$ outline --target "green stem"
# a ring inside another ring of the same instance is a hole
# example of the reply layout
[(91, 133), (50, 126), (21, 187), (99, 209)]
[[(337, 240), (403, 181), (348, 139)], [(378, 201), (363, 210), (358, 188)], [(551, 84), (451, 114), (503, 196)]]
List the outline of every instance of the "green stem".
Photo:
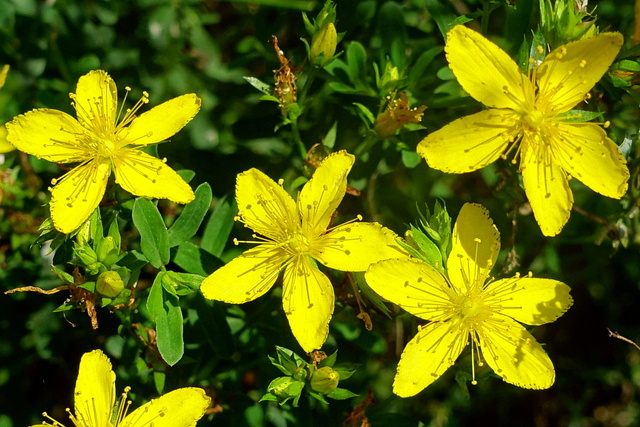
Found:
[(312, 68), (308, 74), (306, 79), (302, 88), (298, 94), (298, 101), (300, 105), (303, 105), (303, 101), (304, 101), (309, 90), (317, 74), (318, 70), (315, 66), (311, 66)]
[(300, 155), (303, 161), (307, 158), (307, 150), (301, 138), (301, 137), (298, 125), (298, 118), (296, 117), (291, 120), (291, 128), (293, 133), (293, 137), (296, 144), (299, 150)]

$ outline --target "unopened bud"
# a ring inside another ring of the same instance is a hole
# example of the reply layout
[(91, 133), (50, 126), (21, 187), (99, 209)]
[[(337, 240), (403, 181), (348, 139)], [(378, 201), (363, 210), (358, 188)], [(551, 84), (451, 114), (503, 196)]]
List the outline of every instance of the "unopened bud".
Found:
[(330, 22), (324, 25), (317, 33), (313, 35), (312, 42), (309, 54), (310, 60), (315, 66), (321, 68), (328, 64), (333, 59), (337, 45), (337, 33), (334, 24)]
[(315, 370), (311, 377), (310, 384), (312, 390), (322, 394), (329, 394), (334, 391), (337, 387), (339, 382), (339, 373), (332, 368), (327, 366)]
[(98, 293), (107, 297), (113, 298), (117, 296), (124, 288), (124, 283), (122, 279), (119, 274), (115, 271), (105, 271), (99, 275), (96, 284), (96, 289)]

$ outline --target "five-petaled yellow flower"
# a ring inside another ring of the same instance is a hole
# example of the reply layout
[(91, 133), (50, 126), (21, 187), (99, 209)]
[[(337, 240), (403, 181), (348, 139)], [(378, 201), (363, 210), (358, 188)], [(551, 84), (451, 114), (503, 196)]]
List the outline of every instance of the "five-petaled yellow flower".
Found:
[[(67, 408), (73, 427), (194, 427), (210, 405), (211, 399), (199, 388), (188, 387), (175, 390), (151, 401), (130, 413), (129, 408), (132, 402), (127, 400), (128, 386), (122, 395), (119, 404), (115, 407), (115, 374), (112, 369), (112, 365), (106, 355), (100, 349), (84, 354), (81, 360), (74, 396), (74, 412)], [(65, 427), (60, 422), (43, 413), (47, 421), (31, 427)]]
[(519, 322), (531, 325), (540, 325), (555, 321), (572, 305), (569, 286), (561, 282), (548, 279), (515, 276), (509, 279), (492, 280), (489, 275), (500, 250), (500, 236), (484, 206), (466, 203), (461, 210), (453, 230), (452, 249), (447, 261), (448, 278), (426, 263), (409, 258), (385, 260), (371, 265), (364, 277), (375, 292), (414, 315), (431, 322), (420, 329), (403, 351), (393, 386), (394, 392), (401, 397), (413, 396), (435, 381), (452, 365), (467, 345), (471, 344), (473, 381), (475, 385), (475, 359), (483, 366), (483, 359), (506, 382), (525, 388), (544, 389), (552, 386), (555, 376), (553, 364), (539, 343)]
[(161, 160), (144, 153), (140, 148), (165, 141), (188, 123), (199, 110), (201, 101), (195, 94), (187, 94), (172, 99), (138, 116), (135, 112), (148, 101), (148, 95), (145, 91), (141, 100), (131, 109), (118, 111), (116, 85), (110, 76), (102, 70), (94, 70), (79, 78), (75, 94), (70, 94), (77, 116), (77, 120), (62, 111), (47, 109), (36, 109), (16, 117), (7, 124), (8, 140), (19, 150), (56, 163), (81, 163), (60, 179), (54, 180), (50, 205), (52, 219), (56, 228), (63, 233), (70, 233), (79, 227), (98, 206), (104, 194), (109, 176), (113, 172), (117, 183), (134, 195), (152, 198), (165, 198), (178, 203), (188, 203), (195, 197), (191, 188), (179, 175)]
[(300, 191), (297, 202), (279, 185), (255, 168), (237, 175), (236, 196), (239, 213), (238, 219), (261, 236), (257, 246), (248, 250), (202, 281), (201, 290), (206, 298), (237, 304), (248, 302), (267, 293), (283, 269), (283, 307), (293, 333), (302, 348), (308, 352), (321, 347), (328, 335), (328, 325), (334, 309), (334, 290), (328, 277), (318, 269), (315, 260), (330, 268), (346, 271), (365, 271), (371, 263), (388, 258), (401, 256), (404, 252), (396, 243), (394, 233), (376, 223), (352, 222), (330, 227), (332, 217), (345, 194), (347, 185), (347, 175), (354, 162), (354, 157), (343, 150), (328, 156), (316, 170), (313, 176)]
[(623, 42), (620, 33), (606, 33), (569, 43), (549, 53), (539, 66), (534, 68), (530, 77), (523, 74), (513, 60), (503, 51), (478, 33), (459, 25), (449, 32), (445, 49), (451, 69), (464, 89), (474, 98), (491, 108), (456, 120), (426, 137), (418, 146), (418, 152), (431, 167), (450, 173), (465, 173), (481, 168), (512, 152), (519, 141), (515, 156), (519, 156), (524, 188), (536, 219), (544, 235), (553, 236), (559, 233), (568, 220), (573, 203), (573, 196), (568, 181), (571, 175), (601, 195), (620, 199), (626, 191), (629, 174), (625, 159), (616, 145), (599, 125), (580, 121), (580, 113), (568, 113), (570, 109), (588, 97), (588, 92), (603, 75), (615, 58)]

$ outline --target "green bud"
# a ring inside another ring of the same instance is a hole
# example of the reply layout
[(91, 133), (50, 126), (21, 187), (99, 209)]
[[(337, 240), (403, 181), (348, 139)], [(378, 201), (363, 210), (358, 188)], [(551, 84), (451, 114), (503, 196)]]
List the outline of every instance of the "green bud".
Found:
[(303, 388), (304, 383), (290, 377), (280, 377), (273, 380), (269, 385), (267, 391), (281, 398), (292, 398), (300, 394)]
[(91, 247), (86, 245), (82, 246), (74, 243), (74, 254), (79, 260), (83, 265), (88, 266), (96, 263), (98, 260), (97, 256), (95, 252)]
[(323, 67), (333, 60), (337, 45), (337, 34), (336, 29), (333, 23), (329, 22), (323, 26), (320, 30), (313, 35), (309, 56), (311, 63), (320, 68)]
[(96, 284), (96, 288), (97, 292), (107, 297), (113, 298), (117, 296), (124, 288), (124, 283), (122, 279), (119, 274), (115, 271), (105, 271), (99, 275)]
[(116, 242), (114, 238), (110, 236), (105, 236), (101, 241), (96, 251), (98, 260), (103, 263), (109, 268), (116, 262), (119, 255), (119, 249), (116, 245)]
[(78, 230), (76, 235), (75, 237), (78, 244), (82, 246), (87, 245), (91, 237), (91, 222), (89, 221), (85, 221)]
[(315, 370), (312, 376), (310, 381), (310, 385), (313, 391), (323, 394), (329, 394), (334, 391), (337, 387), (339, 382), (339, 373), (332, 368), (327, 366)]

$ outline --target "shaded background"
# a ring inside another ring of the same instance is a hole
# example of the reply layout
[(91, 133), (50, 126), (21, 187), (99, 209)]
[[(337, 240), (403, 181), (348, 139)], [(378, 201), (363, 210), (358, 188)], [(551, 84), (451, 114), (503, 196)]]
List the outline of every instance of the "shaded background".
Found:
[[(502, 269), (510, 270), (509, 250), (519, 255), (516, 270), (561, 280), (571, 285), (575, 304), (558, 322), (534, 329), (556, 365), (556, 385), (545, 391), (522, 390), (507, 384), (488, 371), (482, 371), (478, 386), (469, 387), (470, 357), (464, 356), (438, 381), (414, 398), (401, 399), (390, 394), (399, 352), (418, 326), (416, 319), (399, 310), (393, 320), (371, 310), (374, 329), (368, 333), (356, 317), (356, 303), (342, 285), (337, 285), (338, 302), (326, 351), (339, 350), (338, 361), (360, 364), (358, 373), (341, 385), (362, 396), (322, 408), (301, 398), (301, 408), (256, 402), (279, 373), (266, 358), (278, 344), (300, 352), (282, 313), (278, 286), (266, 296), (240, 307), (205, 302), (199, 294), (184, 300), (186, 352), (183, 360), (167, 372), (166, 390), (187, 385), (201, 385), (214, 397), (218, 412), (205, 417), (198, 425), (339, 425), (371, 391), (375, 402), (366, 408), (371, 426), (519, 425), (545, 426), (636, 425), (639, 418), (640, 352), (628, 343), (608, 337), (607, 328), (640, 343), (638, 316), (640, 276), (639, 238), (636, 218), (638, 194), (636, 147), (632, 147), (630, 192), (622, 202), (604, 199), (574, 181), (576, 204), (591, 216), (575, 212), (560, 237), (545, 239), (525, 208), (514, 167), (501, 161), (477, 173), (455, 176), (428, 169), (424, 162), (412, 163), (408, 154), (422, 137), (453, 119), (480, 109), (479, 104), (465, 96), (447, 72), (444, 55), (440, 53), (417, 74), (410, 74), (421, 54), (444, 43), (434, 18), (481, 10), (489, 4), (479, 1), (441, 3), (434, 0), (378, 1), (337, 1), (337, 29), (346, 34), (339, 51), (358, 41), (368, 53), (359, 83), (337, 71), (332, 77), (322, 70), (314, 82), (300, 129), (307, 148), (322, 140), (337, 122), (335, 149), (357, 150), (367, 129), (353, 102), (366, 106), (375, 113), (384, 107), (385, 95), (375, 90), (374, 62), (382, 69), (387, 58), (407, 73), (412, 105), (428, 105), (422, 124), (427, 130), (404, 129), (394, 140), (381, 141), (360, 155), (349, 179), (364, 194), (360, 197), (347, 196), (340, 211), (347, 219), (360, 212), (369, 220), (378, 220), (401, 234), (417, 217), (417, 210), (442, 197), (454, 219), (465, 201), (487, 205), (503, 237)], [(121, 90), (131, 85), (133, 101), (146, 89), (153, 105), (190, 91), (203, 98), (202, 110), (190, 125), (158, 150), (175, 167), (195, 170), (192, 186), (209, 181), (216, 201), (233, 195), (236, 174), (254, 166), (274, 178), (293, 178), (304, 173), (287, 126), (273, 132), (282, 117), (275, 103), (260, 101), (260, 94), (242, 78), (251, 75), (271, 84), (278, 61), (268, 41), (275, 34), (294, 67), (306, 67), (301, 10), (313, 16), (323, 5), (313, 0), (278, 0), (246, 2), (134, 0), (76, 1), (0, 0), (0, 63), (12, 65), (6, 85), (0, 91), (0, 119), (6, 121), (28, 109), (48, 107), (73, 113), (68, 96), (80, 76), (97, 67), (109, 71)], [(40, 422), (42, 410), (62, 421), (71, 401), (79, 359), (84, 352), (104, 348), (116, 367), (118, 391), (130, 384), (137, 404), (157, 395), (147, 349), (132, 331), (123, 330), (117, 315), (99, 309), (100, 328), (93, 332), (84, 312), (52, 313), (67, 295), (22, 294), (0, 296), (0, 427), (22, 426)], [(41, 246), (35, 243), (38, 225), (47, 216), (48, 182), (63, 172), (55, 165), (13, 152), (3, 156), (0, 216), (0, 286), (3, 290), (32, 285), (48, 288), (59, 285)], [(489, 34), (514, 56), (539, 21), (537, 1), (498, 2), (489, 19)], [(599, 97), (594, 103), (613, 123), (610, 133), (617, 144), (638, 132), (638, 97), (604, 82), (598, 89)], [(619, 30), (629, 39), (633, 30), (633, 3), (610, 1), (593, 2), (601, 30)], [(231, 236), (243, 236), (247, 232), (236, 225)], [(515, 235), (512, 218), (520, 207)], [(337, 80), (352, 88), (350, 92), (336, 85)]]

